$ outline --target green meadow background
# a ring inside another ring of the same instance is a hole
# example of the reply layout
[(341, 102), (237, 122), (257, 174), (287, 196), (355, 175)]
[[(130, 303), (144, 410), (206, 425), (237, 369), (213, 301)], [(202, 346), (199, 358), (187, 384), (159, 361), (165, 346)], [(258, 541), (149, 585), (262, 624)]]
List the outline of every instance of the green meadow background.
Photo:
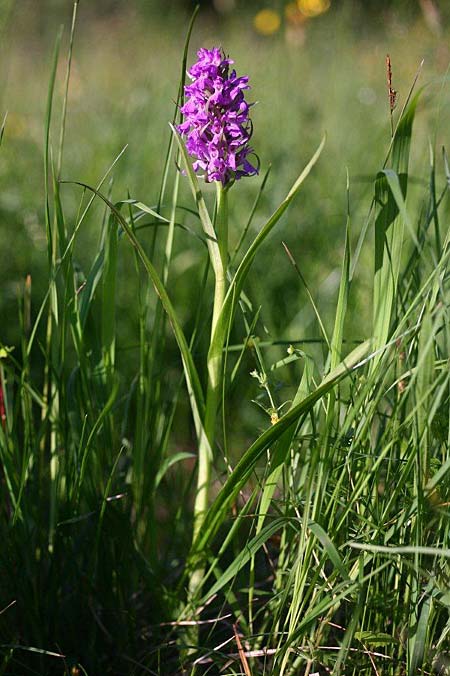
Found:
[[(206, 7), (200, 13), (192, 39), (189, 61), (201, 45), (220, 45), (235, 58), (237, 71), (250, 74), (254, 129), (253, 143), (263, 170), (272, 165), (268, 189), (262, 201), (261, 219), (273, 210), (326, 131), (328, 139), (318, 175), (312, 176), (301, 197), (258, 258), (251, 284), (257, 302), (264, 302), (264, 320), (271, 335), (294, 339), (300, 328), (308, 330), (304, 314), (314, 315), (305, 305), (300, 282), (280, 243), (285, 239), (324, 308), (336, 294), (343, 245), (346, 208), (346, 172), (349, 172), (355, 239), (364, 221), (372, 179), (384, 156), (390, 136), (384, 55), (391, 54), (394, 83), (401, 108), (419, 64), (424, 60), (421, 79), (428, 86), (416, 123), (416, 138), (412, 160), (422, 162), (413, 179), (424, 181), (429, 137), (437, 132), (437, 143), (442, 142), (449, 110), (448, 91), (441, 112), (441, 125), (436, 125), (438, 95), (449, 58), (449, 23), (444, 21), (440, 33), (432, 32), (414, 2), (404, 8), (365, 12), (363, 3), (336, 3), (328, 12), (306, 23), (302, 41), (286, 34), (284, 27), (268, 38), (257, 34), (252, 23), (256, 11), (264, 4), (239, 2), (233, 12), (221, 14)], [(63, 178), (95, 184), (121, 150), (128, 147), (113, 170), (112, 195), (120, 199), (126, 192), (150, 205), (156, 203), (179, 74), (181, 52), (189, 15), (188, 3), (150, 3), (140, 3), (80, 3), (69, 98)], [(53, 41), (62, 21), (65, 26), (64, 39), (67, 43), (71, 17), (71, 2), (44, 3), (11, 2), (10, 13), (3, 18), (0, 104), (9, 113), (0, 166), (0, 257), (2, 340), (6, 345), (18, 341), (17, 300), (26, 275), (30, 274), (36, 299), (45, 289), (46, 250), (43, 198), (43, 123)], [(174, 264), (184, 280), (173, 289), (179, 306), (185, 304), (186, 320), (193, 306), (187, 300), (198, 271), (199, 244), (177, 237)], [(133, 344), (133, 286), (126, 271), (131, 262), (126, 253), (120, 262), (118, 323), (125, 344)], [(233, 191), (230, 222), (232, 244), (238, 240), (242, 225), (238, 214), (248, 212), (256, 193), (256, 181), (242, 181)], [(77, 255), (83, 267), (93, 258), (100, 230), (93, 217), (81, 232)], [(57, 83), (57, 94), (63, 94), (63, 62)], [(74, 193), (69, 208), (76, 214), (78, 194)], [(55, 103), (57, 115), (62, 96)], [(364, 283), (358, 289), (364, 295)]]

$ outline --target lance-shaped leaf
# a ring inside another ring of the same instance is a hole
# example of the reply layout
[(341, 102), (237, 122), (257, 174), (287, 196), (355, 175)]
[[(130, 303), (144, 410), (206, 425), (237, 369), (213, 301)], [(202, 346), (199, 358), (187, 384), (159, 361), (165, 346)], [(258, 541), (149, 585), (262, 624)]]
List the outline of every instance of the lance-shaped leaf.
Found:
[(192, 549), (191, 559), (204, 552), (206, 547), (215, 535), (223, 519), (224, 512), (234, 500), (251, 475), (260, 459), (268, 448), (281, 438), (284, 432), (297, 422), (301, 416), (310, 411), (312, 407), (342, 379), (351, 371), (361, 365), (370, 348), (370, 341), (366, 341), (353, 350), (348, 356), (333, 372), (329, 374), (315, 390), (294, 407), (274, 425), (263, 433), (246, 451), (210, 507), (201, 531)]
[(295, 182), (286, 197), (274, 213), (268, 220), (255, 238), (247, 251), (230, 283), (211, 343), (209, 353), (208, 360), (220, 358), (229, 326), (233, 318), (237, 302), (240, 297), (245, 280), (258, 250), (278, 222), (300, 190), (305, 180), (318, 160), (323, 149), (326, 138), (324, 137), (315, 153)]
[(149, 276), (165, 310), (170, 322), (181, 354), (188, 391), (191, 402), (198, 439), (202, 436), (202, 421), (204, 417), (204, 399), (199, 377), (187, 342), (182, 329), (178, 321), (175, 311), (165, 288), (155, 268), (145, 253), (143, 248), (132, 229), (118, 209), (101, 193), (94, 188), (84, 183), (74, 181), (65, 183), (72, 183), (84, 187), (97, 195), (109, 208), (123, 229), (132, 245), (135, 249)]

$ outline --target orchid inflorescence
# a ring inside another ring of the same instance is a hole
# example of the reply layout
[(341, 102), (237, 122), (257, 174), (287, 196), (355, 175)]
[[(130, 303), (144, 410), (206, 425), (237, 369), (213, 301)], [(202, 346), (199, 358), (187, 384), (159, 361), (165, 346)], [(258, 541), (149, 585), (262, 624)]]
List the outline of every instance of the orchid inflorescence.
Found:
[(244, 176), (251, 176), (257, 174), (259, 170), (247, 158), (254, 152), (249, 143), (252, 133), (252, 125), (249, 116), (250, 104), (245, 101), (244, 91), (250, 88), (247, 76), (237, 77), (235, 69), (230, 71), (230, 65), (234, 63), (232, 59), (226, 57), (222, 50), (216, 47), (210, 50), (203, 48), (197, 52), (198, 61), (187, 71), (192, 83), (185, 87), (186, 103), (180, 108), (185, 120), (177, 127), (178, 132), (185, 137), (187, 149), (190, 155), (196, 158), (193, 167), (195, 172), (202, 171), (207, 182), (220, 181), (224, 187)]

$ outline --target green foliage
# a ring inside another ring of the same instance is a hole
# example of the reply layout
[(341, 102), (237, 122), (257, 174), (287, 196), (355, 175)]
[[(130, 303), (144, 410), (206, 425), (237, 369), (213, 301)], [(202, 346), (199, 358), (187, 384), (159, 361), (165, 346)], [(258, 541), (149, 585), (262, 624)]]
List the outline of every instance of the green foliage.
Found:
[[(261, 256), (268, 269), (260, 287), (273, 282), (267, 262), (274, 250), (273, 234), (304, 196), (309, 181), (320, 181), (326, 146), (320, 143), (284, 200), (267, 216), (268, 174), (241, 188), (253, 193), (246, 212), (231, 208), (239, 183), (229, 193), (231, 213), (248, 232), (226, 262), (225, 243), (216, 239), (216, 226), (223, 225), (193, 171), (180, 138), (170, 136), (155, 205), (125, 192), (118, 199), (111, 179), (122, 150), (99, 182), (65, 174), (64, 144), (68, 89), (64, 88), (58, 127), (58, 38), (53, 58), (44, 127), (44, 206), (47, 272), (38, 292), (27, 277), (19, 308), (19, 339), (13, 347), (0, 335), (0, 431), (1, 503), (0, 674), (177, 674), (238, 673), (290, 675), (315, 673), (412, 675), (448, 669), (450, 626), (449, 511), (450, 489), (449, 260), (450, 252), (448, 160), (431, 148), (427, 182), (415, 180), (409, 169), (418, 96), (401, 110), (385, 164), (375, 168), (371, 182), (374, 198), (364, 228), (355, 216), (347, 177), (344, 246), (331, 320), (286, 243), (285, 251), (307, 292), (288, 306), (293, 317), (306, 296), (318, 338), (309, 339), (307, 317), (298, 341), (285, 334), (268, 335), (264, 317), (283, 314), (273, 326), (289, 322), (282, 302), (259, 305), (252, 282)], [(207, 430), (209, 508), (192, 538), (198, 493), (196, 459)], [(212, 275), (219, 276), (228, 262), (226, 292), (213, 307)], [(187, 290), (180, 255), (199, 246)], [(82, 252), (86, 224), (97, 225), (97, 247)], [(133, 290), (128, 315), (119, 301), (123, 283)], [(8, 144), (8, 120), (0, 133), (2, 155)], [(367, 291), (366, 261), (371, 260), (372, 297)], [(181, 70), (180, 97), (188, 52), (186, 44)], [(287, 194), (279, 177), (273, 191)], [(264, 415), (247, 403), (248, 392)], [(259, 221), (257, 234), (252, 233), (252, 218)], [(71, 72), (72, 30), (67, 75)], [(216, 378), (211, 396), (211, 367)]]

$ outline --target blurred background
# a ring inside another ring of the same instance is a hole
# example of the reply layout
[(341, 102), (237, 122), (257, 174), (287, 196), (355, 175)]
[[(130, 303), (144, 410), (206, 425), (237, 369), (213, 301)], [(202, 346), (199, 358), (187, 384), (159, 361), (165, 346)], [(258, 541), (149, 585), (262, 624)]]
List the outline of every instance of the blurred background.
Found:
[[(445, 143), (449, 117), (449, 95), (443, 84), (450, 58), (450, 3), (443, 0), (203, 0), (192, 37), (189, 64), (200, 46), (220, 45), (234, 58), (238, 73), (250, 75), (254, 130), (253, 145), (261, 161), (262, 174), (272, 165), (268, 185), (252, 227), (253, 234), (278, 204), (326, 132), (328, 145), (302, 194), (256, 260), (248, 290), (256, 306), (263, 305), (264, 330), (274, 338), (292, 339), (317, 335), (313, 314), (296, 273), (290, 264), (280, 242), (286, 241), (326, 317), (335, 302), (343, 247), (347, 199), (345, 174), (349, 173), (353, 242), (357, 241), (370, 205), (373, 178), (383, 163), (390, 139), (390, 120), (385, 67), (386, 53), (391, 55), (398, 116), (420, 63), (424, 61), (419, 83), (427, 85), (418, 119), (412, 162), (420, 158), (421, 174), (413, 174), (420, 202), (420, 186), (429, 179), (423, 172), (430, 138), (438, 148)], [(129, 195), (150, 205), (156, 204), (180, 73), (182, 50), (193, 3), (188, 0), (81, 0), (78, 9), (62, 178), (95, 184), (126, 144), (127, 149), (114, 169), (114, 183), (108, 188), (116, 201)], [(26, 275), (31, 274), (35, 314), (46, 288), (46, 252), (43, 191), (43, 144), (45, 107), (53, 47), (60, 24), (64, 25), (60, 68), (57, 79), (54, 138), (58, 132), (72, 10), (72, 0), (0, 0), (0, 115), (9, 111), (0, 158), (0, 342), (15, 345), (19, 335), (18, 304)], [(192, 291), (197, 285), (204, 253), (201, 244), (182, 231), (177, 231), (171, 293), (186, 323), (192, 319)], [(136, 289), (130, 252), (123, 246), (118, 316), (123, 346), (132, 345), (138, 327), (133, 301)], [(231, 246), (237, 243), (262, 177), (243, 180), (233, 188), (231, 203)], [(94, 210), (81, 233), (77, 251), (81, 269), (89, 268), (95, 255), (102, 212)], [(356, 339), (366, 331), (362, 322), (371, 262), (368, 240), (352, 302), (360, 309), (354, 329)], [(68, 220), (76, 218), (80, 190), (64, 188), (64, 206)], [(191, 197), (184, 185), (184, 202), (192, 207)]]

